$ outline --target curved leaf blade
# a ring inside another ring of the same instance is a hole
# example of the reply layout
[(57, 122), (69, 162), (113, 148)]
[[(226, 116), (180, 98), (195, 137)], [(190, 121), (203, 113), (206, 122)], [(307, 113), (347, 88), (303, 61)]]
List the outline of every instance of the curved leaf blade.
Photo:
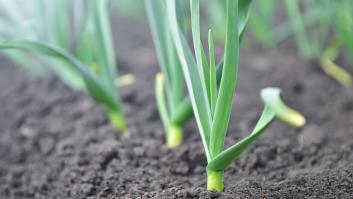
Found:
[(306, 121), (305, 117), (301, 114), (293, 109), (289, 107), (282, 101), (281, 96), (282, 95), (281, 90), (277, 88), (273, 88), (269, 87), (270, 88), (266, 88), (261, 91), (261, 97), (265, 104), (269, 106), (275, 113), (277, 117), (288, 124), (296, 127), (300, 127), (304, 125)]
[(121, 109), (120, 105), (117, 101), (115, 95), (109, 92), (109, 91), (96, 77), (92, 75), (87, 66), (83, 65), (79, 60), (69, 54), (65, 51), (59, 48), (55, 47), (43, 42), (32, 41), (26, 40), (10, 40), (6, 41), (0, 41), (0, 49), (24, 49), (33, 51), (42, 55), (48, 56), (54, 58), (58, 60), (66, 62), (70, 64), (64, 65), (62, 67), (71, 67), (76, 70), (81, 74), (85, 81), (86, 87), (90, 94), (98, 101), (104, 104), (108, 108), (114, 110), (119, 110)]
[[(261, 91), (261, 96), (265, 104), (263, 112), (254, 129), (249, 135), (227, 149), (223, 151), (219, 154), (208, 164), (207, 169), (214, 171), (223, 171), (234, 161), (247, 149), (251, 146), (251, 145), (266, 129), (277, 116), (283, 120), (285, 116), (285, 121), (290, 124), (296, 126), (304, 125), (305, 122), (305, 119), (301, 114), (286, 106), (281, 99), (281, 90), (277, 88), (266, 88)], [(304, 122), (298, 122), (298, 117), (301, 117), (300, 121), (304, 121)]]
[(220, 153), (208, 164), (207, 168), (208, 170), (217, 171), (223, 171), (242, 154), (245, 150), (249, 148), (252, 143), (258, 138), (271, 123), (275, 117), (275, 113), (267, 106), (265, 106), (265, 107), (260, 118), (251, 134), (232, 146)]

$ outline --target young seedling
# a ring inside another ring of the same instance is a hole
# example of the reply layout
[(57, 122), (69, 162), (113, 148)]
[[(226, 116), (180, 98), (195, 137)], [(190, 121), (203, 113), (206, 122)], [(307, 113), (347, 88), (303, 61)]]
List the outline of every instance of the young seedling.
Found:
[[(24, 49), (32, 51), (49, 58), (54, 58), (53, 61), (60, 64), (61, 69), (69, 74), (76, 74), (73, 76), (69, 76), (69, 80), (74, 80), (83, 81), (84, 88), (92, 97), (105, 106), (108, 116), (115, 127), (122, 132), (127, 132), (127, 125), (122, 111), (122, 107), (120, 99), (116, 94), (117, 89), (115, 81), (116, 69), (115, 55), (111, 35), (108, 7), (109, 0), (87, 0), (88, 16), (82, 32), (83, 35), (90, 35), (84, 38), (88, 40), (81, 41), (78, 45), (79, 49), (76, 56), (69, 52), (66, 37), (61, 35), (62, 32), (68, 33), (68, 29), (58, 31), (57, 36), (55, 36), (57, 42), (48, 42), (29, 39), (13, 40), (8, 40), (0, 41), (0, 49)], [(46, 11), (41, 9), (38, 11)], [(53, 1), (58, 3), (60, 1)]]
[(192, 115), (192, 111), (190, 99), (184, 96), (184, 82), (182, 70), (168, 26), (168, 20), (165, 18), (166, 14), (165, 6), (160, 0), (145, 0), (145, 3), (148, 17), (158, 58), (162, 74), (157, 74), (156, 79), (155, 92), (158, 110), (166, 132), (166, 145), (169, 147), (177, 147), (182, 143), (183, 137), (183, 125)]
[(247, 23), (251, 1), (237, 0), (226, 0), (226, 29), (225, 50), (223, 60), (222, 74), (217, 78), (214, 57), (214, 49), (212, 40), (212, 30), (208, 33), (209, 43), (209, 63), (207, 62), (205, 54), (203, 52), (200, 36), (200, 25), (199, 0), (190, 0), (191, 16), (191, 25), (195, 54), (195, 58), (181, 29), (177, 15), (177, 0), (168, 0), (166, 3), (167, 11), (166, 11), (170, 29), (174, 43), (183, 71), (190, 97), (194, 113), (198, 126), (207, 159), (207, 188), (218, 191), (223, 191), (224, 187), (224, 171), (260, 136), (273, 120), (277, 117), (290, 124), (296, 126), (302, 126), (305, 122), (304, 117), (300, 114), (284, 104), (281, 99), (281, 91), (276, 88), (269, 88), (261, 90), (261, 96), (265, 104), (264, 109), (260, 118), (253, 131), (246, 137), (228, 148), (224, 149), (224, 142), (230, 117), (237, 80), (237, 73), (239, 44)]
[[(340, 37), (333, 42), (326, 47), (324, 42), (331, 38), (330, 37), (329, 33), (332, 28), (332, 20), (335, 12), (341, 13), (341, 10), (335, 10), (333, 5), (328, 1), (307, 1), (306, 3), (309, 10), (316, 9), (320, 9), (320, 18), (315, 25), (311, 31), (305, 28), (305, 24), (302, 15), (300, 11), (299, 6), (300, 1), (296, 0), (285, 0), (285, 6), (288, 14), (289, 20), (293, 28), (297, 30), (295, 35), (296, 41), (300, 54), (305, 57), (318, 61), (323, 71), (342, 85), (345, 86), (350, 86), (352, 83), (352, 76), (345, 70), (336, 64), (334, 62), (340, 51), (342, 46), (339, 41)], [(350, 38), (351, 36), (346, 35), (342, 38)]]
[[(156, 79), (155, 91), (157, 104), (158, 109), (164, 126), (166, 131), (166, 145), (170, 147), (175, 147), (181, 144), (183, 136), (182, 127), (184, 123), (192, 117), (193, 112), (191, 102), (189, 96), (184, 96), (184, 81), (181, 66), (172, 38), (172, 36), (169, 30), (168, 20), (164, 17), (166, 14), (165, 4), (161, 1), (145, 0), (145, 4), (156, 49), (159, 62), (161, 68), (162, 74), (157, 74)], [(180, 0), (177, 5), (178, 13), (178, 20), (181, 24), (185, 20), (183, 10), (185, 6)], [(220, 77), (222, 70), (222, 61), (218, 65), (216, 75)]]

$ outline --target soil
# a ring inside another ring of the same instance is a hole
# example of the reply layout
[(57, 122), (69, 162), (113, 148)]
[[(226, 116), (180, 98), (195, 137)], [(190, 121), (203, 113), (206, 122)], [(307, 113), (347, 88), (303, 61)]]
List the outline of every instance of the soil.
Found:
[(72, 91), (55, 78), (38, 79), (16, 67), (3, 56), (0, 61), (0, 198), (8, 199), (35, 198), (198, 198), (336, 198), (344, 199), (353, 197), (353, 88), (343, 88), (321, 72), (315, 64), (301, 59), (290, 46), (285, 45), (272, 52), (245, 52), (241, 54), (239, 77), (239, 82), (227, 140), (227, 146), (248, 134), (254, 126), (262, 108), (259, 92), (265, 86), (277, 86), (283, 88), (285, 101), (290, 105), (305, 114), (308, 121), (305, 127), (297, 129), (276, 121), (246, 153), (237, 160), (225, 174), (225, 192), (219, 193), (205, 190), (205, 168), (206, 160), (194, 120), (190, 122), (185, 127), (185, 141), (181, 147), (176, 149), (168, 149), (163, 145), (164, 133), (155, 105), (153, 92), (154, 76), (158, 70), (157, 64), (147, 27), (139, 23), (127, 25), (126, 22), (119, 22), (122, 28), (115, 30), (118, 49), (119, 70), (123, 73), (132, 73), (138, 78), (134, 85), (123, 88), (121, 92), (130, 129), (129, 136), (119, 136), (106, 119), (103, 108), (85, 94)]

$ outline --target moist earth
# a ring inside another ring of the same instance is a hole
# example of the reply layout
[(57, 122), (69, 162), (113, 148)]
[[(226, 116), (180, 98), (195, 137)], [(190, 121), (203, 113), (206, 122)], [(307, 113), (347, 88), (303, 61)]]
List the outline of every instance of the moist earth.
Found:
[(120, 90), (124, 104), (124, 108), (130, 128), (128, 135), (120, 136), (111, 126), (105, 116), (104, 109), (85, 94), (72, 91), (56, 78), (38, 79), (15, 66), (4, 57), (0, 59), (0, 198), (8, 199), (35, 198), (193, 198), (335, 198), (345, 199), (353, 198), (353, 89), (342, 87), (325, 75), (315, 63), (304, 61), (298, 57), (290, 45), (284, 45), (274, 52), (242, 51), (241, 56), (237, 89), (226, 145), (228, 146), (248, 134), (254, 126), (263, 108), (259, 95), (261, 88), (268, 86), (282, 87), (284, 94), (284, 100), (291, 106), (303, 113), (307, 119), (307, 125), (299, 130), (276, 120), (245, 154), (239, 158), (225, 173), (225, 192), (219, 193), (205, 190), (205, 170), (206, 160), (195, 122), (191, 121), (185, 126), (185, 141), (181, 147), (176, 149), (169, 149), (164, 146), (164, 133), (154, 101), (154, 76), (158, 71), (157, 62), (146, 26), (140, 24), (127, 26), (121, 21), (123, 29), (115, 30), (117, 39), (119, 68), (120, 74), (131, 73), (137, 78), (135, 83)]

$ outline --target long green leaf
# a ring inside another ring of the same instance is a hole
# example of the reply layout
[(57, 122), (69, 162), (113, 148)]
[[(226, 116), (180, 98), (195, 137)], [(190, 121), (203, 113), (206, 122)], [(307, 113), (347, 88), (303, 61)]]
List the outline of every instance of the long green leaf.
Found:
[(208, 35), (209, 51), (209, 58), (210, 70), (209, 74), (210, 74), (209, 80), (210, 78), (209, 84), (210, 94), (210, 98), (211, 108), (212, 114), (214, 114), (217, 98), (217, 77), (215, 60), (214, 51), (214, 45), (212, 31), (210, 28)]
[(171, 71), (169, 56), (168, 51), (168, 30), (166, 26), (165, 20), (165, 13), (162, 6), (162, 2), (159, 0), (145, 0), (145, 3), (147, 12), (147, 16), (148, 16), (154, 43), (156, 49), (157, 55), (158, 60), (161, 66), (160, 66), (164, 75), (165, 83), (168, 89), (168, 90), (172, 90), (172, 86), (170, 80), (173, 79)]
[[(156, 50), (161, 70), (163, 73), (163, 78), (165, 86), (162, 91), (159, 88), (159, 92), (164, 92), (163, 93), (163, 100), (167, 99), (169, 105), (167, 108), (165, 103), (161, 107), (162, 95), (160, 94), (156, 95), (158, 107), (166, 132), (170, 127), (167, 125), (181, 126), (189, 119), (191, 115), (189, 110), (193, 108), (188, 109), (183, 100), (184, 96), (184, 83), (182, 70), (172, 37), (168, 27), (168, 20), (166, 17), (166, 11), (165, 6), (161, 0), (145, 0), (146, 9)], [(171, 122), (166, 122), (168, 118)]]
[(214, 157), (222, 151), (230, 117), (231, 109), (232, 111), (233, 98), (235, 91), (237, 79), (238, 55), (239, 47), (238, 24), (238, 0), (227, 0), (227, 18), (226, 37), (225, 48), (224, 63), (223, 68), (222, 77), (219, 90), (219, 96), (218, 96), (213, 119), (213, 123), (211, 128), (210, 143), (210, 147), (211, 157)]
[(114, 82), (115, 76), (117, 75), (116, 71), (115, 50), (114, 52), (113, 42), (111, 34), (109, 15), (109, 0), (89, 0), (93, 5), (93, 14), (95, 23), (94, 28), (95, 26), (95, 39), (97, 48), (97, 57), (98, 63), (102, 71), (102, 78), (105, 83), (111, 92), (116, 90)]
[(211, 123), (211, 114), (209, 106), (209, 102), (206, 88), (202, 80), (198, 71), (197, 66), (192, 53), (184, 36), (180, 30), (177, 17), (176, 10), (176, 0), (170, 0), (166, 1), (168, 13), (168, 17), (169, 23), (176, 48), (183, 70), (184, 75), (188, 89), (190, 95), (195, 117), (200, 130), (201, 137), (203, 142), (206, 154), (208, 160), (210, 160), (210, 156), (208, 148), (209, 139)]
[(196, 55), (196, 61), (198, 68), (199, 74), (201, 78), (201, 79), (204, 83), (207, 90), (207, 95), (210, 101), (211, 99), (209, 87), (209, 80), (210, 76), (209, 73), (209, 69), (201, 40), (200, 25), (200, 1), (198, 0), (191, 0), (190, 2), (191, 14), (191, 19), (192, 35), (194, 47), (195, 57)]
[(108, 88), (103, 84), (89, 71), (87, 66), (84, 65), (78, 60), (63, 50), (46, 43), (42, 42), (31, 41), (25, 40), (13, 40), (9, 41), (0, 41), (0, 49), (25, 49), (33, 51), (43, 55), (51, 57), (64, 62), (70, 63), (66, 65), (61, 66), (64, 67), (73, 67), (73, 69), (78, 71), (81, 74), (85, 81), (87, 89), (92, 96), (98, 101), (104, 104), (108, 108), (114, 110), (121, 110), (120, 104), (117, 101), (114, 94), (112, 94)]

